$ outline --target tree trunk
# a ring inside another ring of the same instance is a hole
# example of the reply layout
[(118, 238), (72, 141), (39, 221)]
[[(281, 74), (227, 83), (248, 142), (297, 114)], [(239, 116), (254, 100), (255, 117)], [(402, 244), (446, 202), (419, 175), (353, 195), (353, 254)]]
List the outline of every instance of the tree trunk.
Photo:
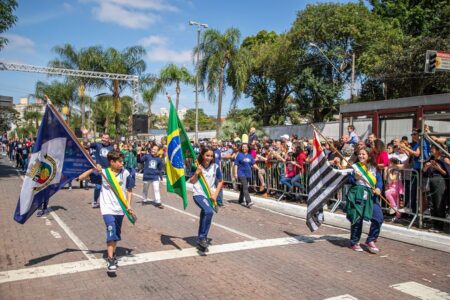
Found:
[(150, 130), (152, 128), (151, 119), (152, 114), (151, 109), (151, 105), (149, 102), (148, 107), (148, 130)]
[(217, 119), (216, 128), (216, 138), (218, 138), (220, 133), (221, 125), (221, 117), (222, 99), (223, 93), (224, 75), (224, 71), (225, 67), (223, 66), (222, 65), (219, 81), (219, 88), (218, 107)]
[(180, 89), (180, 83), (178, 79), (176, 82), (176, 110), (178, 114), (179, 101)]
[(114, 105), (115, 123), (115, 127), (116, 141), (120, 141), (120, 118), (121, 106), (119, 94), (119, 84), (118, 80), (114, 80), (113, 83), (113, 99)]
[(84, 94), (85, 88), (83, 83), (81, 83), (79, 89), (80, 100), (81, 120), (81, 127), (84, 128), (85, 128), (85, 101)]

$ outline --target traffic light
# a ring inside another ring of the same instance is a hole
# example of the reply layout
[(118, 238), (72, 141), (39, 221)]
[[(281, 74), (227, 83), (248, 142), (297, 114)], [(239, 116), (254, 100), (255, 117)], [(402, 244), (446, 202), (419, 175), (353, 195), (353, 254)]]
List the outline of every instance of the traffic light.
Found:
[(427, 50), (426, 55), (425, 73), (435, 73), (436, 69), (437, 55), (437, 51), (429, 50)]

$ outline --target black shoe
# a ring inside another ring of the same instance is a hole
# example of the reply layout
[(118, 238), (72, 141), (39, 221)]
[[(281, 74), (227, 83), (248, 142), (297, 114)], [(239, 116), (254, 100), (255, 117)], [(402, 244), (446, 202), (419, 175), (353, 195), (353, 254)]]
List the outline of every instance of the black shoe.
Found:
[(209, 244), (208, 244), (207, 240), (201, 240), (197, 242), (197, 249), (203, 252), (208, 252), (208, 248)]
[(117, 266), (115, 262), (114, 258), (107, 258), (107, 271), (108, 273), (112, 273), (116, 272), (117, 268)]

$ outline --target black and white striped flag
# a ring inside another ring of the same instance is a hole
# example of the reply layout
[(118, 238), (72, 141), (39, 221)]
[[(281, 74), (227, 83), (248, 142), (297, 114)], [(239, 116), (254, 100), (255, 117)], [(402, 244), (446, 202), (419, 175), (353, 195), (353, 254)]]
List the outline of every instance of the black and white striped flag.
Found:
[(329, 198), (339, 189), (346, 180), (348, 175), (352, 172), (353, 169), (339, 170), (333, 168), (328, 161), (324, 151), (321, 146), (316, 132), (314, 132), (313, 147), (313, 158), (311, 162), (309, 185), (309, 189), (307, 205), (307, 215), (306, 222), (309, 229), (313, 232), (317, 230), (324, 220), (323, 210), (323, 206), (327, 200)]

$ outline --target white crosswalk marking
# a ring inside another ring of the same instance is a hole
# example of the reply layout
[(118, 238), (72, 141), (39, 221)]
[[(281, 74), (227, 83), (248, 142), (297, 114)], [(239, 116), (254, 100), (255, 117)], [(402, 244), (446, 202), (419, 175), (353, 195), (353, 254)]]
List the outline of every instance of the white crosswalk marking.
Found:
[(346, 294), (344, 295), (342, 295), (334, 297), (323, 299), (326, 300), (357, 300), (359, 299), (352, 296), (353, 295)]
[(450, 300), (450, 296), (448, 293), (420, 284), (416, 282), (410, 281), (412, 282), (406, 282), (398, 284), (391, 285), (390, 287), (417, 298), (427, 300)]
[[(106, 265), (104, 259), (93, 259), (86, 261), (79, 261), (45, 266), (13, 270), (0, 272), (0, 284), (8, 282), (54, 276), (81, 272), (104, 268)], [(300, 244), (309, 243), (314, 241), (315, 243), (330, 240), (341, 240), (346, 238), (347, 234), (343, 235), (316, 235), (276, 238), (274, 239), (256, 240), (210, 246), (208, 255), (255, 249), (270, 247)], [(180, 258), (200, 256), (205, 255), (194, 248), (180, 249), (141, 253), (131, 256), (121, 257), (119, 264), (121, 266), (133, 265), (157, 261), (176, 259)]]

